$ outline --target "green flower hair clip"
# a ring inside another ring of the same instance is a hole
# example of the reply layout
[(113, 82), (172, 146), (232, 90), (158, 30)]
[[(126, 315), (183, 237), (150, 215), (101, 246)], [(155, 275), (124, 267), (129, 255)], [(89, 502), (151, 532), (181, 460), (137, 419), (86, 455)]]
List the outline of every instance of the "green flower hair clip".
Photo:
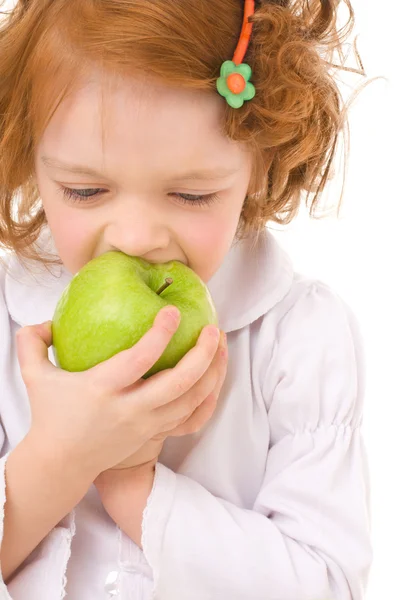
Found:
[(254, 85), (249, 81), (253, 72), (248, 64), (244, 63), (237, 65), (232, 61), (225, 61), (222, 66), (220, 76), (217, 80), (217, 89), (220, 95), (226, 98), (227, 103), (233, 108), (240, 108), (244, 102), (252, 99), (255, 95), (256, 91)]

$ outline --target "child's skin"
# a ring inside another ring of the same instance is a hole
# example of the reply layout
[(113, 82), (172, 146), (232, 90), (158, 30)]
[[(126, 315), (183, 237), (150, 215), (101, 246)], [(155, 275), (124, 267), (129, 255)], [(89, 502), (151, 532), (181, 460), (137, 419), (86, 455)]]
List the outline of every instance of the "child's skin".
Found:
[[(116, 80), (117, 87), (105, 94), (104, 141), (101, 120), (101, 90), (93, 75), (93, 81), (77, 94), (67, 99), (57, 112), (45, 131), (35, 154), (36, 178), (43, 204), (58, 252), (66, 268), (74, 274), (92, 258), (114, 248), (156, 263), (178, 260), (189, 266), (207, 283), (220, 266), (233, 241), (250, 179), (252, 164), (251, 157), (241, 144), (233, 143), (220, 132), (221, 117), (225, 108), (225, 101), (215, 94), (170, 89), (144, 79)], [(102, 174), (97, 176), (82, 175), (48, 167), (43, 164), (41, 156), (92, 167)], [(78, 189), (100, 188), (106, 190), (103, 194), (81, 202), (66, 201), (59, 190), (60, 186)], [(204, 180), (183, 178), (188, 172), (222, 168), (236, 171), (227, 177)], [(221, 199), (208, 206), (183, 203), (179, 194), (202, 195), (216, 193)]]
[[(73, 274), (94, 257), (114, 248), (155, 263), (180, 260), (198, 273), (205, 282), (218, 270), (233, 241), (251, 175), (251, 159), (243, 147), (224, 138), (218, 128), (225, 101), (212, 94), (169, 89), (145, 80), (120, 81), (106, 102), (105, 137), (101, 136), (100, 89), (93, 74), (91, 84), (66, 100), (47, 127), (36, 153), (36, 177), (44, 207), (57, 250), (66, 268)], [(83, 373), (67, 373), (53, 366), (46, 355), (52, 337), (48, 325), (27, 326), (18, 332), (18, 357), (32, 408), (32, 426), (28, 435), (12, 452), (6, 464), (7, 502), (1, 558), (3, 575), (6, 583), (21, 563), (59, 521), (81, 500), (94, 480), (112, 519), (140, 546), (142, 513), (153, 485), (154, 467), (166, 434), (181, 435), (198, 430), (212, 415), (227, 371), (227, 353), (216, 327), (205, 327), (196, 346), (173, 368), (142, 381), (141, 376), (156, 362), (179, 324), (164, 310), (159, 313), (152, 328), (136, 346)], [(90, 166), (103, 174), (94, 177), (51, 168), (42, 163), (42, 156)], [(105, 193), (84, 203), (67, 200), (57, 189), (62, 186), (77, 189), (103, 189)], [(183, 173), (218, 168), (235, 169), (229, 176), (210, 180), (184, 180)], [(217, 192), (220, 199), (208, 206), (182, 204), (180, 194), (203, 195)]]
[[(166, 307), (158, 313), (153, 326), (135, 346), (83, 373), (69, 373), (57, 368), (48, 360), (47, 352), (51, 342), (51, 332), (48, 324), (21, 328), (17, 335), (18, 358), (32, 408), (32, 425), (28, 434), (9, 456), (6, 466), (7, 498), (1, 559), (3, 577), (6, 583), (21, 563), (60, 520), (75, 507), (101, 472), (109, 473), (116, 486), (129, 472), (139, 483), (146, 482), (130, 513), (135, 537), (140, 535), (144, 498), (143, 491), (149, 495), (154, 475), (153, 467), (163, 443), (151, 439), (182, 424), (210, 397), (210, 403), (214, 408), (226, 371), (226, 357), (219, 342), (219, 330), (212, 325), (204, 328), (196, 346), (184, 356), (175, 368), (160, 372), (147, 380), (140, 379), (160, 356), (169, 342), (178, 325), (178, 320)], [(130, 455), (131, 469), (107, 471)], [(115, 497), (108, 494), (113, 511)], [(103, 486), (110, 482), (105, 477), (100, 481)], [(205, 411), (206, 421), (210, 415)], [(138, 460), (133, 460), (136, 451)], [(145, 469), (138, 467), (143, 462)]]

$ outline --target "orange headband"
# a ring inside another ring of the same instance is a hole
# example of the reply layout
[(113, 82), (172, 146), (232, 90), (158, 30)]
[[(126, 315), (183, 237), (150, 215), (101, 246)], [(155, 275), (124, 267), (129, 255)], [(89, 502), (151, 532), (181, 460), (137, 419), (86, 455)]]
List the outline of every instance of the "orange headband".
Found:
[(247, 50), (252, 32), (253, 24), (248, 21), (249, 17), (253, 15), (255, 10), (255, 0), (245, 0), (244, 13), (244, 18), (240, 37), (232, 60), (225, 61), (222, 65), (220, 75), (216, 83), (219, 94), (226, 98), (227, 103), (233, 108), (240, 108), (246, 100), (251, 100), (255, 95), (255, 87), (250, 81), (252, 71), (249, 65), (242, 62)]

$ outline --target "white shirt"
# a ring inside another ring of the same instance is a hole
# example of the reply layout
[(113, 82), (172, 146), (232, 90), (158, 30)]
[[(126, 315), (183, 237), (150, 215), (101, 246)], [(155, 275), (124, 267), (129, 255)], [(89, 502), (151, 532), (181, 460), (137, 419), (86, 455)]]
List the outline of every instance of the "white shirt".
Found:
[[(361, 431), (364, 391), (362, 345), (355, 319), (346, 304), (324, 284), (293, 273), (292, 264), (269, 231), (264, 231), (255, 247), (249, 240), (235, 244), (208, 285), (217, 309), (220, 328), (227, 332), (229, 351), (228, 374), (213, 417), (198, 434), (167, 438), (157, 465), (154, 485), (145, 510), (143, 525), (143, 551), (118, 528), (104, 510), (93, 485), (79, 505), (54, 528), (28, 558), (7, 586), (0, 580), (0, 600), (32, 600), (80, 600), (318, 600), (362, 600), (372, 559), (370, 539), (368, 466)], [(29, 401), (20, 375), (15, 346), (15, 332), (19, 327), (51, 320), (57, 300), (72, 276), (59, 267), (56, 278), (38, 265), (28, 272), (13, 256), (8, 273), (0, 271), (0, 411), (4, 441), (0, 446), (0, 506), (5, 506), (4, 467), (9, 453), (28, 432), (30, 421)], [(0, 543), (3, 526), (0, 518)]]

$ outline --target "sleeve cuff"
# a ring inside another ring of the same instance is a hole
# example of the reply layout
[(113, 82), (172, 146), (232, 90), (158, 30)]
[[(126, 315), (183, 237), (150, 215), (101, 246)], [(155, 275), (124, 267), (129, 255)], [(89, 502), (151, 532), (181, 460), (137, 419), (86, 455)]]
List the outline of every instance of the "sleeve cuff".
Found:
[(144, 554), (153, 571), (154, 589), (156, 589), (159, 572), (156, 566), (160, 564), (160, 559), (163, 543), (164, 534), (171, 511), (174, 500), (177, 476), (172, 470), (157, 461), (154, 481), (152, 490), (147, 502), (143, 515), (142, 530), (142, 546)]
[[(71, 543), (76, 530), (75, 517), (75, 509), (68, 513), (60, 522), (42, 541), (37, 548), (33, 551), (24, 564), (24, 568), (16, 574), (6, 586), (2, 575), (0, 563), (0, 600), (12, 600), (12, 598), (24, 598), (29, 590), (29, 597), (40, 597), (44, 600), (48, 598), (63, 598), (65, 594), (66, 578), (66, 571), (71, 552)], [(0, 459), (0, 548), (3, 539), (4, 523), (4, 508), (6, 501), (6, 489), (5, 466), (11, 451)], [(43, 589), (43, 582), (46, 583)]]

